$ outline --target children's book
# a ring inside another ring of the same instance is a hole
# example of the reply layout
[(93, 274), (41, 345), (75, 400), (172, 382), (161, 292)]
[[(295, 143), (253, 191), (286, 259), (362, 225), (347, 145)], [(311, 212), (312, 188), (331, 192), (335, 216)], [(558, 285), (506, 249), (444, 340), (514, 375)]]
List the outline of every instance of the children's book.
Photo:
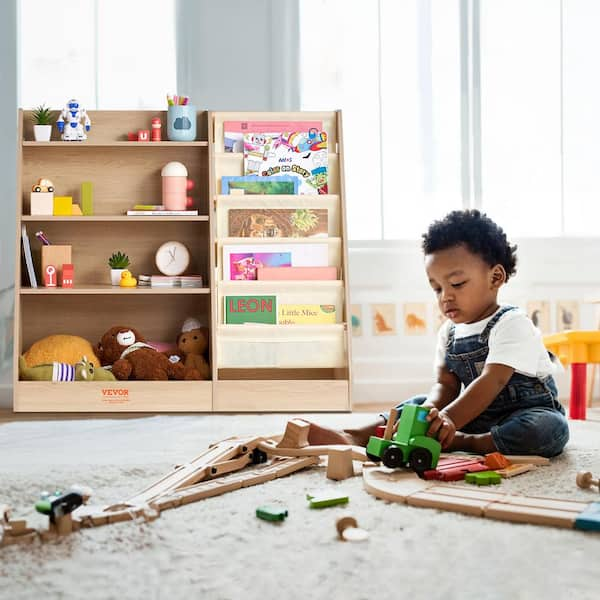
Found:
[(333, 266), (325, 266), (303, 267), (293, 266), (291, 267), (282, 267), (278, 268), (262, 267), (257, 269), (257, 280), (263, 280), (278, 281), (299, 280), (305, 281), (312, 280), (337, 280), (338, 276), (337, 267)]
[(33, 288), (37, 288), (37, 281), (33, 264), (31, 249), (28, 235), (27, 230), (25, 225), (22, 225), (22, 240), (23, 252), (28, 275), (30, 286)]
[(126, 213), (127, 216), (198, 216), (198, 210), (134, 210), (127, 210)]
[(328, 213), (327, 209), (300, 208), (296, 209), (257, 209), (249, 208), (238, 209), (231, 208), (228, 212), (228, 229), (230, 237), (274, 238), (287, 237), (303, 238), (308, 237), (328, 237)]
[(272, 295), (245, 296), (231, 295), (224, 296), (225, 308), (224, 314), (226, 324), (258, 323), (267, 324), (277, 324), (277, 303), (276, 296)]
[(299, 179), (299, 194), (328, 194), (328, 156), (327, 133), (316, 129), (312, 129), (308, 131), (297, 131), (287, 132), (276, 135), (253, 133), (244, 133), (244, 174), (265, 177), (284, 175), (291, 175)]
[(322, 121), (226, 121), (223, 123), (224, 139), (224, 152), (243, 152), (243, 136), (247, 133), (258, 133), (271, 132), (270, 135), (276, 135), (286, 131), (292, 131), (297, 130), (308, 131), (312, 129), (322, 130)]
[(223, 176), (221, 179), (221, 194), (227, 194), (240, 193), (248, 195), (268, 194), (291, 195), (298, 193), (299, 181), (297, 177), (290, 176), (268, 177), (262, 177), (255, 175), (249, 176)]
[(327, 324), (336, 323), (336, 310), (335, 305), (303, 304), (281, 304), (278, 308), (278, 324)]
[(261, 267), (315, 266), (327, 266), (329, 259), (329, 249), (326, 243), (295, 243), (287, 244), (271, 243), (267, 244), (241, 244), (223, 245), (223, 280), (257, 280), (257, 269)]

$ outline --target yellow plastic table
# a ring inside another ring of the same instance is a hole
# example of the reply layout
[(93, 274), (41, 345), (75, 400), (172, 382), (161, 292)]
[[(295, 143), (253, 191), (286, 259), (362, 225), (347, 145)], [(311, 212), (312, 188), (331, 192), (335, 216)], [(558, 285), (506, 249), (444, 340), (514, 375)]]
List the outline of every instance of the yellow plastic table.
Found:
[(569, 330), (563, 332), (544, 336), (543, 340), (547, 349), (557, 356), (562, 363), (571, 365), (571, 384), (569, 408), (569, 418), (585, 420), (586, 416), (586, 397), (587, 363), (600, 363), (600, 330)]

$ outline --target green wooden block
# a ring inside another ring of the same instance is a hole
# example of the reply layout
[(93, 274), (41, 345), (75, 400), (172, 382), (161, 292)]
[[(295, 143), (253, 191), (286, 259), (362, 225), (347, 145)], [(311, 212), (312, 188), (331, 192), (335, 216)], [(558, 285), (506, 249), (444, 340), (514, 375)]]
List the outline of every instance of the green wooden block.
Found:
[(480, 471), (482, 472), (468, 473), (465, 474), (465, 481), (472, 484), (483, 485), (493, 485), (501, 483), (501, 476), (497, 472), (493, 471)]
[(600, 502), (593, 502), (581, 513), (578, 516), (575, 521), (575, 529), (594, 531), (600, 531)]
[(283, 521), (288, 515), (287, 509), (277, 507), (269, 506), (261, 506), (256, 509), (256, 516), (264, 520), (271, 521)]
[(336, 505), (345, 504), (349, 502), (349, 497), (345, 495), (341, 495), (336, 493), (329, 494), (325, 494), (313, 495), (307, 494), (307, 500), (309, 500), (309, 508), (321, 508), (328, 507)]
[(87, 181), (81, 183), (81, 208), (83, 215), (89, 216), (93, 215), (93, 186), (92, 182)]

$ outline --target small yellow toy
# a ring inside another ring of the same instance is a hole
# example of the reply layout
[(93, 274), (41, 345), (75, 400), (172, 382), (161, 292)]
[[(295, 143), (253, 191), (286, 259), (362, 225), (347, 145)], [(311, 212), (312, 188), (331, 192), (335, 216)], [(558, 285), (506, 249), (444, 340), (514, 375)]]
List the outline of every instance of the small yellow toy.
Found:
[(129, 270), (124, 270), (121, 274), (120, 284), (119, 282), (120, 287), (137, 287), (137, 279), (133, 277)]

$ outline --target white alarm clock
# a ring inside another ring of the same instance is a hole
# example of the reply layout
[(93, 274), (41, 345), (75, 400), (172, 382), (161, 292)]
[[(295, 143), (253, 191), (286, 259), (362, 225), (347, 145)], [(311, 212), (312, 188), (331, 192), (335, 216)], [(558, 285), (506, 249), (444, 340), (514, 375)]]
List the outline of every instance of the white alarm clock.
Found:
[(188, 249), (183, 243), (176, 241), (169, 241), (162, 244), (155, 253), (155, 262), (159, 271), (165, 275), (170, 276), (176, 276), (182, 274), (188, 267), (190, 259), (190, 255)]

